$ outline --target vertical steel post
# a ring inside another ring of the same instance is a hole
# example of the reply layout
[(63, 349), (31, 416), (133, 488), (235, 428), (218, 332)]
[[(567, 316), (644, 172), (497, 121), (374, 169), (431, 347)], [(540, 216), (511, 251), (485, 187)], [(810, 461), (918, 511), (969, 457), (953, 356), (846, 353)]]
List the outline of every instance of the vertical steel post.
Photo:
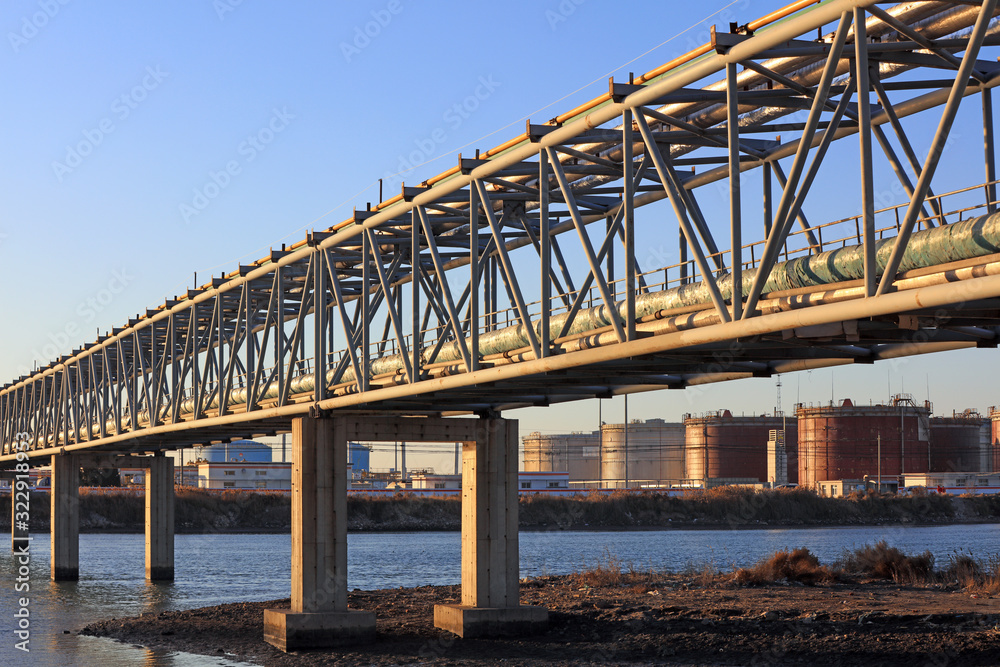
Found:
[(285, 349), (285, 296), (283, 280), (284, 272), (283, 268), (280, 264), (275, 267), (275, 284), (278, 291), (276, 302), (275, 325), (274, 356), (274, 361), (277, 372), (278, 401), (280, 405), (283, 394), (285, 367), (284, 357)]
[[(679, 228), (678, 233), (680, 272), (680, 284), (686, 284), (689, 282), (688, 271), (688, 250), (685, 236), (684, 235), (683, 229)], [(666, 282), (666, 275), (665, 277), (665, 284)]]
[(626, 109), (623, 113), (623, 222), (625, 242), (625, 292), (626, 314), (626, 340), (636, 340), (636, 268), (635, 253), (634, 208), (635, 183), (633, 169), (633, 125), (632, 110)]
[(370, 336), (369, 329), (371, 317), (370, 308), (371, 304), (370, 299), (370, 248), (367, 234), (362, 234), (362, 284), (360, 297), (361, 301), (361, 348), (360, 361), (361, 377), (357, 378), (359, 391), (363, 392), (369, 389), (370, 345)]
[(869, 297), (874, 295), (876, 286), (875, 225), (874, 186), (873, 179), (869, 68), (866, 29), (864, 8), (854, 7), (855, 40), (855, 77), (857, 84), (861, 179), (861, 185), (863, 208), (863, 222), (864, 272), (865, 294)]
[(996, 171), (993, 111), (991, 88), (982, 88), (982, 100), (984, 131), (984, 143), (986, 178), (987, 186), (986, 190), (987, 200), (987, 209), (989, 213), (993, 213), (997, 210), (996, 201)]
[(539, 176), (538, 180), (539, 200), (539, 207), (541, 278), (540, 348), (542, 357), (549, 357), (550, 345), (550, 326), (552, 281), (551, 276), (551, 243), (549, 210), (550, 198), (548, 164), (548, 152), (542, 149), (539, 153)]
[(732, 320), (739, 320), (742, 316), (742, 258), (740, 168), (738, 111), (737, 65), (731, 62), (727, 67), (727, 120), (729, 161), (731, 236)]
[(313, 292), (314, 320), (314, 400), (318, 401), (326, 399), (326, 381), (325, 377), (326, 345), (325, 329), (326, 321), (326, 285), (325, 281), (326, 271), (326, 250), (317, 248), (314, 253), (315, 266)]
[(470, 186), (469, 191), (470, 204), (469, 211), (470, 267), (469, 315), (470, 321), (470, 366), (466, 371), (473, 372), (479, 370), (479, 327), (480, 305), (479, 282), (479, 258), (480, 254), (479, 239), (478, 209), (479, 203), (477, 189)]
[[(245, 379), (246, 397), (246, 411), (251, 411), (254, 407), (254, 397), (257, 379), (255, 375), (256, 367), (256, 338), (252, 319), (254, 314), (252, 306), (253, 300), (252, 282), (248, 281), (244, 286), (245, 290), (245, 334), (244, 338), (246, 347), (245, 353), (246, 363), (246, 375)], [(169, 348), (173, 355), (173, 348), (172, 343)], [(171, 328), (170, 339), (172, 339), (172, 326)], [(174, 317), (171, 313), (171, 323)]]
[(412, 365), (413, 373), (410, 381), (415, 382), (420, 379), (420, 352), (421, 342), (420, 328), (420, 242), (419, 238), (420, 230), (420, 225), (417, 211), (415, 206), (411, 211), (411, 242), (412, 302), (412, 339), (411, 343)]
[[(606, 280), (609, 286), (612, 290), (612, 296), (615, 296), (613, 285), (615, 272), (614, 261), (614, 243), (609, 246), (605, 257), (606, 269)], [(605, 218), (606, 225), (605, 228), (606, 234), (606, 238), (611, 235), (614, 224), (613, 216), (609, 215)]]
[(763, 166), (763, 211), (764, 219), (765, 241), (771, 234), (773, 216), (772, 205), (772, 170), (770, 162), (765, 162)]

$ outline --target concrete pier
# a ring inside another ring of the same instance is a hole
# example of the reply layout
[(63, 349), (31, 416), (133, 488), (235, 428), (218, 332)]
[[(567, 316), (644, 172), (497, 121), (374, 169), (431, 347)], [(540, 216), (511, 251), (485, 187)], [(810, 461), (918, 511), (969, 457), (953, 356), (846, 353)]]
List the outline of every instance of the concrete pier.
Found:
[(50, 576), (53, 581), (74, 581), (79, 579), (79, 465), (74, 456), (69, 454), (58, 454), (51, 457), (50, 546)]
[(324, 419), (305, 417), (293, 421), (292, 510), (292, 572), (291, 609), (265, 610), (264, 615), (264, 637), (267, 642), (285, 651), (309, 648), (332, 647), (346, 644), (372, 641), (375, 637), (375, 613), (347, 609), (347, 422), (342, 419)]
[(548, 622), (548, 611), (542, 607), (519, 605), (518, 498), (518, 436), (517, 420), (480, 419), (476, 429), (476, 441), (463, 443), (462, 480), (461, 605), (435, 605), (434, 626), (467, 637), (525, 634), (545, 630)]
[(150, 457), (145, 483), (145, 567), (146, 579), (150, 581), (172, 581), (174, 577), (174, 538), (175, 516), (174, 475), (174, 460), (161, 455)]

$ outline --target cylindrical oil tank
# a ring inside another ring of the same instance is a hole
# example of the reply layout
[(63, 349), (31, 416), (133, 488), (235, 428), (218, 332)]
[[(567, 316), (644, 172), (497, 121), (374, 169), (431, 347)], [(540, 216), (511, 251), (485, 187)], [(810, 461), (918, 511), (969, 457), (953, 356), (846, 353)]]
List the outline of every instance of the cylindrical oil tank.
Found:
[(759, 482), (772, 482), (768, 478), (768, 443), (772, 431), (785, 429), (785, 444), (788, 463), (788, 482), (797, 482), (798, 478), (796, 420), (779, 416), (734, 416), (728, 409), (700, 416), (684, 415), (686, 477), (690, 480), (708, 485), (710, 480), (755, 480)]
[(596, 481), (600, 479), (600, 433), (595, 431), (590, 433), (578, 433), (547, 435), (535, 432), (523, 438), (524, 468), (525, 472), (541, 472), (564, 471), (568, 472), (570, 481)]
[(236, 461), (257, 462), (271, 462), (272, 452), (270, 445), (249, 440), (239, 440), (227, 443), (222, 443), (206, 446), (194, 447), (193, 460), (203, 459), (209, 462), (232, 462)]
[(899, 476), (904, 473), (927, 473), (932, 452), (930, 445), (930, 404), (918, 405), (908, 395), (895, 396), (890, 405), (855, 406), (848, 398), (835, 405), (797, 406), (799, 455), (799, 484), (812, 487), (817, 481), (830, 480), (876, 478), (880, 473), (883, 478)]
[(602, 486), (609, 487), (636, 486), (647, 485), (658, 486), (684, 480), (684, 424), (666, 422), (661, 419), (651, 419), (644, 422), (638, 420), (628, 424), (606, 424), (601, 427), (601, 472)]
[(931, 417), (930, 452), (929, 472), (981, 472), (981, 444), (980, 439), (981, 427), (986, 420), (975, 410), (967, 410), (961, 413), (956, 412), (950, 417)]

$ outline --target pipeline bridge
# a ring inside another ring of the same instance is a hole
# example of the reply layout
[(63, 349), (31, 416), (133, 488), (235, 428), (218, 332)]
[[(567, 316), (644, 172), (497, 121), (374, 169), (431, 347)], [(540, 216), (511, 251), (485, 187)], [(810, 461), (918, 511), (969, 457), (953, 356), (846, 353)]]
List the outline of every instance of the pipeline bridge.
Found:
[[(0, 389), (0, 468), (52, 463), (52, 579), (78, 577), (77, 485), (80, 466), (148, 466), (146, 572), (150, 580), (173, 578), (172, 462), (164, 450), (289, 431), (293, 433), (292, 609), (267, 611), (264, 635), (283, 649), (371, 639), (375, 616), (346, 608), (346, 443), (349, 439), (463, 442), (462, 604), (436, 607), (435, 624), (464, 636), (524, 631), (545, 624), (547, 611), (517, 603), (517, 424), (500, 416), (507, 409), (693, 385), (970, 347), (996, 347), (1000, 330), (1000, 234), (991, 89), (1000, 81), (1000, 24), (995, 1), (941, 0), (895, 3), (866, 0), (809, 0), (794, 3), (755, 21), (714, 30), (710, 42), (643, 75), (609, 83), (608, 92), (546, 122), (528, 122), (523, 133), (492, 149), (459, 156), (455, 166), (320, 232), (168, 300)], [(949, 139), (962, 104), (981, 109), (983, 154), (949, 150)], [(934, 192), (935, 173), (981, 163), (983, 176), (948, 192)], [(850, 208), (849, 217), (819, 220), (809, 203), (833, 187)], [(853, 167), (844, 173), (822, 169), (831, 151), (850, 151)], [(877, 186), (902, 192), (898, 205), (880, 207)], [(709, 205), (728, 209), (728, 224), (712, 218)], [(763, 187), (747, 188), (742, 173), (755, 171)]]

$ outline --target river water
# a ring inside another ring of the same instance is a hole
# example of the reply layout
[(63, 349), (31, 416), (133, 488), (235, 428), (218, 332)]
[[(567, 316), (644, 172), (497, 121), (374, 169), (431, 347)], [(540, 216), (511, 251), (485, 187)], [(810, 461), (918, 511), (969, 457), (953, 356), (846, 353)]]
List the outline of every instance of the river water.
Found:
[[(74, 634), (91, 620), (236, 602), (284, 598), (290, 595), (290, 535), (177, 535), (175, 545), (175, 583), (149, 585), (144, 578), (144, 542), (141, 534), (84, 534), (80, 536), (80, 582), (50, 582), (48, 534), (36, 534), (31, 543), (30, 594), (15, 592), (16, 565), (11, 554), (9, 536), (0, 545), (0, 665), (130, 665), (194, 667), (241, 664), (224, 659), (154, 651)], [(930, 550), (941, 565), (957, 550), (983, 559), (1000, 551), (1000, 524), (922, 527), (787, 528), (742, 530), (698, 530), (521, 532), (520, 537), (521, 575), (566, 574), (614, 557), (625, 563), (678, 571), (710, 564), (722, 570), (749, 565), (779, 549), (807, 546), (824, 563), (832, 563), (843, 551), (882, 539), (910, 554)], [(460, 535), (456, 532), (349, 534), (349, 585), (353, 588), (374, 589), (404, 586), (456, 584), (460, 581)], [(26, 595), (30, 598), (30, 654), (15, 649), (13, 613), (19, 608), (18, 599)]]

